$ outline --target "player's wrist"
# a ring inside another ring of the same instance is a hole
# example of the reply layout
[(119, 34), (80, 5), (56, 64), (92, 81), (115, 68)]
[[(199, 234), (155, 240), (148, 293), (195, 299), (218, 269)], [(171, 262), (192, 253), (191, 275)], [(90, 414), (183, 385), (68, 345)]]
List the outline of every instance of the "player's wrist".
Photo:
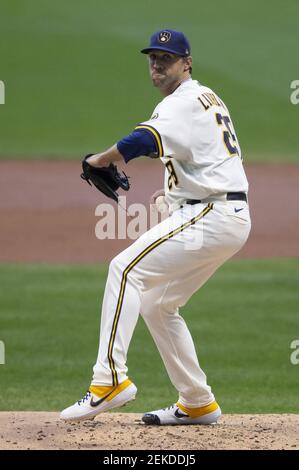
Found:
[(118, 150), (116, 151), (112, 146), (112, 148), (105, 152), (100, 153), (96, 154), (93, 155), (88, 158), (87, 161), (91, 166), (100, 168), (103, 167), (107, 167), (112, 163), (122, 160), (122, 156), (119, 154)]

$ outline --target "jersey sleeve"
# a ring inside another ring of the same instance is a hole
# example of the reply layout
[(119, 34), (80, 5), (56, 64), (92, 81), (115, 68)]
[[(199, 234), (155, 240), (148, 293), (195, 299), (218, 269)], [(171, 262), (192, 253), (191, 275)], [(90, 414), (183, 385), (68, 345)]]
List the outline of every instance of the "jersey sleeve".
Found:
[(145, 129), (152, 134), (155, 141), (159, 157), (165, 156), (180, 159), (187, 159), (190, 154), (190, 144), (192, 121), (192, 103), (188, 100), (184, 100), (177, 97), (171, 97), (165, 99), (157, 106), (151, 119), (140, 124), (135, 129)]
[(132, 159), (136, 158), (140, 156), (151, 156), (157, 154), (157, 150), (155, 140), (152, 134), (148, 130), (144, 129), (135, 129), (131, 134), (123, 138), (116, 144), (119, 151), (122, 155), (126, 163)]

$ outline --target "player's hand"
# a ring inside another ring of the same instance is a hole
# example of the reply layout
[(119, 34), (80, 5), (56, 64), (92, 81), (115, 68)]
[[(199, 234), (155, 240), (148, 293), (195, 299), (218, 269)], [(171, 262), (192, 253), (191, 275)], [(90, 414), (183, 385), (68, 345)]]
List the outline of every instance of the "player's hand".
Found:
[(150, 205), (154, 205), (156, 200), (159, 196), (165, 196), (165, 192), (164, 189), (162, 189), (155, 191), (155, 193), (151, 196), (150, 201)]
[(105, 151), (100, 153), (88, 155), (88, 159), (86, 156), (85, 158), (89, 165), (96, 168), (101, 168), (106, 167), (108, 168), (111, 163), (115, 164), (121, 162), (123, 162), (123, 157), (120, 153), (117, 148), (116, 144), (112, 146), (112, 147)]
[(89, 165), (94, 167), (97, 168), (101, 168), (107, 166), (109, 166), (109, 163), (104, 160), (101, 153), (97, 153), (93, 155), (90, 155), (90, 157), (86, 158), (87, 163), (89, 163)]

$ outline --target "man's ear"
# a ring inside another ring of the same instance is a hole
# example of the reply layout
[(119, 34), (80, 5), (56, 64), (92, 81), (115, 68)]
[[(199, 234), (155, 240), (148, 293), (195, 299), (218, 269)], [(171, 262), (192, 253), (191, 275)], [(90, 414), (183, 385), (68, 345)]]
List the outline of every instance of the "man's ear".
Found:
[(186, 57), (185, 60), (184, 71), (191, 70), (192, 70), (192, 57), (190, 56)]

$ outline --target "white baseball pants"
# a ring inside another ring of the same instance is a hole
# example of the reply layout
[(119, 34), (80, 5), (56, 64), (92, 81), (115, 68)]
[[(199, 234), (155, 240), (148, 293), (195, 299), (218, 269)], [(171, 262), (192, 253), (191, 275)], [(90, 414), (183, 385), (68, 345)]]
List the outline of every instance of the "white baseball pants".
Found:
[(110, 266), (102, 307), (99, 351), (97, 361), (94, 367), (93, 385), (117, 385), (128, 378), (126, 363), (127, 353), (133, 332), (140, 314), (142, 315), (159, 351), (171, 381), (178, 392), (180, 403), (187, 407), (198, 407), (211, 403), (214, 398), (204, 373), (199, 365), (193, 341), (185, 322), (179, 313), (179, 308), (185, 304), (195, 291), (199, 289), (225, 261), (241, 249), (248, 237), (251, 225), (248, 206), (245, 201), (224, 201), (202, 204), (184, 205), (165, 220), (145, 233), (129, 247), (113, 259)]

